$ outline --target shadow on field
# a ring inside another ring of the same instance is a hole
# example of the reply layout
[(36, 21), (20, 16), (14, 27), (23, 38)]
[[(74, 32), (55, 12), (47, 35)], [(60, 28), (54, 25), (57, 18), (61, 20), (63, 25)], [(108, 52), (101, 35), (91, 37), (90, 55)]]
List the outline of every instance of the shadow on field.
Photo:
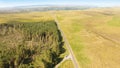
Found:
[[(60, 44), (59, 42), (59, 47), (60, 53), (58, 56), (55, 52), (51, 54), (53, 58), (52, 57), (52, 61), (55, 63), (46, 62), (44, 59), (42, 60), (45, 65), (44, 64), (45, 68), (53, 68), (63, 60), (64, 59), (60, 57), (60, 54), (64, 53), (65, 53), (66, 49), (65, 51), (65, 48), (63, 48), (64, 42), (63, 42), (63, 38), (59, 29), (58, 30), (58, 34), (59, 40), (57, 41), (62, 41)], [(56, 23), (55, 25), (58, 27)]]

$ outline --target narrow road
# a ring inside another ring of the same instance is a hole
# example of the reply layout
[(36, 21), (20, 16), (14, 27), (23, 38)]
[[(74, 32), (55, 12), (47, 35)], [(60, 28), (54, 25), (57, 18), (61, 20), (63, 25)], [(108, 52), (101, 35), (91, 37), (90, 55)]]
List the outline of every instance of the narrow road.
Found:
[(79, 68), (79, 65), (76, 59), (71, 47), (65, 35), (64, 34), (64, 33), (61, 29), (59, 25), (59, 23), (54, 12), (52, 12), (52, 14), (54, 17), (54, 18), (59, 30), (60, 30), (62, 36), (65, 42), (67, 48), (71, 56), (71, 59), (74, 65), (74, 68)]
[(61, 64), (67, 60), (71, 59), (71, 55), (67, 55), (69, 56), (65, 56), (61, 62), (54, 67), (57, 68), (61, 65)]

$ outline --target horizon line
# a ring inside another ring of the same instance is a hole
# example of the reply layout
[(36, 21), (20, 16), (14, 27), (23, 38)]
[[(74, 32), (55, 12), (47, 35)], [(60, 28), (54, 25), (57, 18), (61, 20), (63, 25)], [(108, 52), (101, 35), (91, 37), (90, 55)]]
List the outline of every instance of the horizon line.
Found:
[(57, 6), (55, 7), (62, 6), (70, 7), (77, 6), (82, 6), (86, 7), (84, 6), (89, 7), (120, 7), (119, 5), (117, 6), (118, 5), (110, 6), (104, 6), (92, 5), (81, 5), (75, 4), (77, 5), (71, 4), (62, 4), (64, 5), (56, 4), (35, 4), (37, 5), (32, 4), (34, 5), (22, 5), (10, 6), (2, 6), (4, 7), (0, 6), (0, 8), (13, 8), (20, 7), (24, 7), (37, 6), (48, 6), (46, 7), (53, 6)]

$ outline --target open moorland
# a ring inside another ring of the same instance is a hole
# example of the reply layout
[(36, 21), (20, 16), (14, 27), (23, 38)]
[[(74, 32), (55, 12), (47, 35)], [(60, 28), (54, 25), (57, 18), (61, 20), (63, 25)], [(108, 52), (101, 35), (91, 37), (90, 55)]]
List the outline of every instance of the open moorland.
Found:
[(91, 8), (93, 9), (79, 10), (68, 10), (40, 12), (31, 12), (8, 13), (0, 13), (0, 68), (54, 68), (57, 64), (59, 68), (71, 68), (75, 67), (84, 68), (120, 68), (120, 16), (120, 8), (94, 8), (96, 9)]
[(120, 42), (120, 9), (118, 8), (99, 8), (97, 9), (93, 9), (73, 11), (58, 11), (56, 12), (56, 16), (59, 22), (59, 24), (61, 28), (66, 36), (70, 44), (76, 58), (80, 68), (120, 68)]

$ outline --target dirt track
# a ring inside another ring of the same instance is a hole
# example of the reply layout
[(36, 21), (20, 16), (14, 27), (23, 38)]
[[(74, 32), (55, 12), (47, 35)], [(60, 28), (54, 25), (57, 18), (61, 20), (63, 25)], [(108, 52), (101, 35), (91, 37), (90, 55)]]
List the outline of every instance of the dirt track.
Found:
[(54, 18), (59, 30), (60, 30), (62, 36), (65, 42), (67, 48), (70, 54), (70, 56), (75, 68), (80, 68), (78, 63), (73, 52), (71, 47), (65, 35), (64, 36), (64, 32), (62, 32), (61, 28), (60, 28), (58, 20), (57, 20), (55, 15), (54, 14)]

